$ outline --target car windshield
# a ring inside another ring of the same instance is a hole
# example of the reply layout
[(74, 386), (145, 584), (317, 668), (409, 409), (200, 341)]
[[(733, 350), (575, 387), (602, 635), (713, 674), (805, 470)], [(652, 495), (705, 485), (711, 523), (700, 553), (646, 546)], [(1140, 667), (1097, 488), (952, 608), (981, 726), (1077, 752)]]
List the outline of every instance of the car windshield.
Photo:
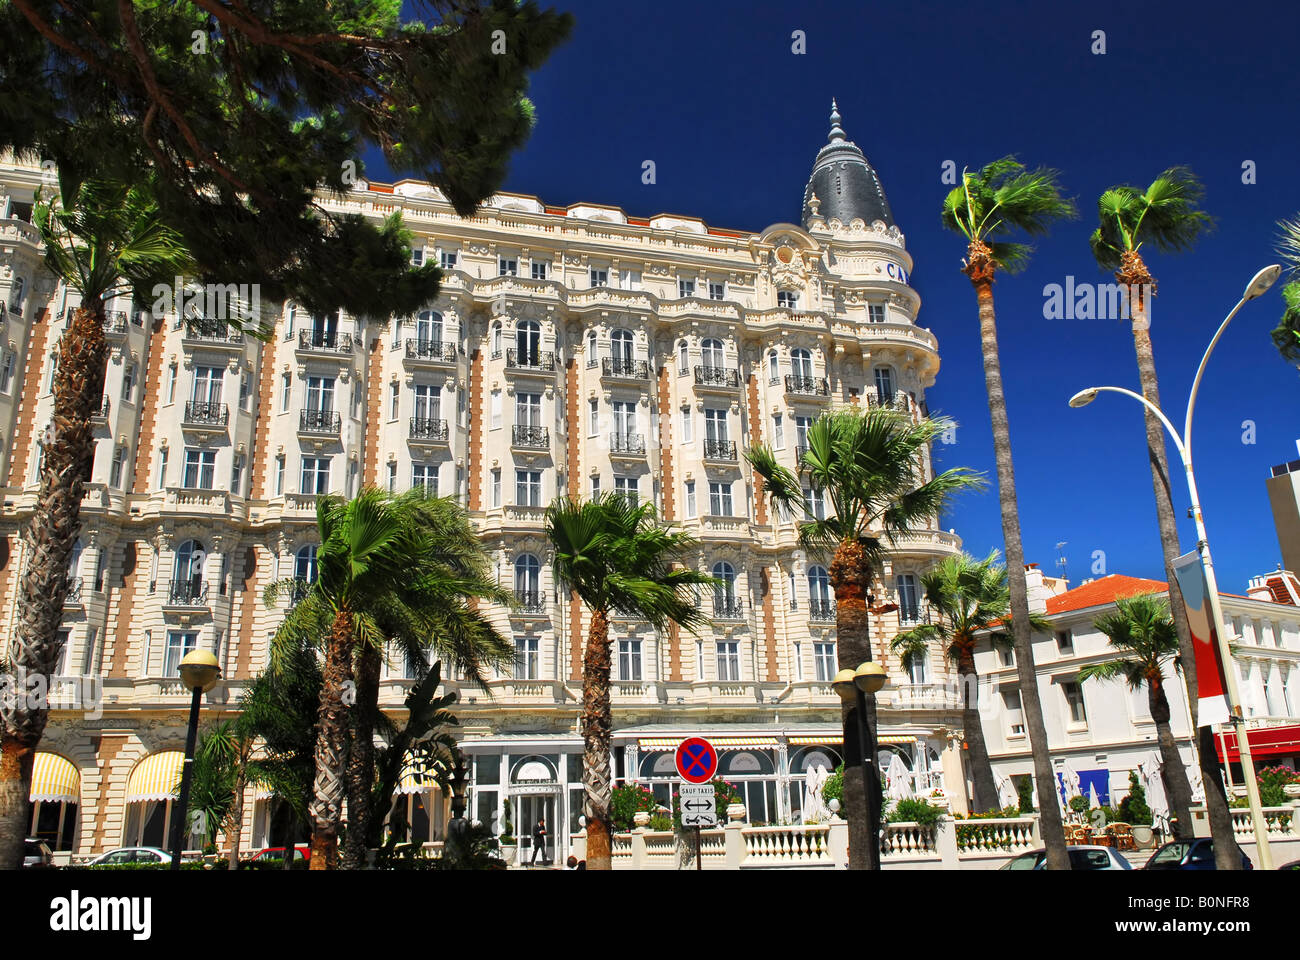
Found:
[(1185, 857), (1189, 850), (1191, 845), (1185, 842), (1173, 842), (1160, 849), (1152, 858), (1150, 863), (1154, 864), (1158, 863), (1179, 862)]
[(1111, 863), (1108, 854), (1102, 850), (1069, 850), (1072, 869), (1088, 870), (1110, 869)]
[(1005, 869), (1012, 870), (1033, 870), (1041, 858), (1042, 854), (1033, 853), (1022, 855), (1014, 858), (1006, 865)]

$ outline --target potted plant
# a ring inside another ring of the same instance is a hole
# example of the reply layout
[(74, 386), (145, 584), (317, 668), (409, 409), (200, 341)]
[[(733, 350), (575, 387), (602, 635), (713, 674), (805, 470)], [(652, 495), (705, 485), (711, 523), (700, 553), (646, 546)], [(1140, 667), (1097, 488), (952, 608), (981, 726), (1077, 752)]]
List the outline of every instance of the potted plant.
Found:
[(499, 842), (502, 859), (509, 865), (514, 865), (517, 852), (517, 841), (513, 833), (513, 825), (511, 817), (511, 801), (507, 799), (503, 801), (503, 813), (501, 831)]

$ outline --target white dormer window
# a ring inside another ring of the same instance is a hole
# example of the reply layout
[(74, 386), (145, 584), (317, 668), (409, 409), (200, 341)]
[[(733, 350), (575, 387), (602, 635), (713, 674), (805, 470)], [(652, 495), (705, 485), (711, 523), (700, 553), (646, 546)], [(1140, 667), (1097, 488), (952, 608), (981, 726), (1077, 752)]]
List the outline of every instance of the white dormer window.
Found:
[(792, 310), (797, 309), (798, 305), (799, 297), (797, 292), (783, 290), (778, 292), (777, 297), (777, 303), (778, 307)]

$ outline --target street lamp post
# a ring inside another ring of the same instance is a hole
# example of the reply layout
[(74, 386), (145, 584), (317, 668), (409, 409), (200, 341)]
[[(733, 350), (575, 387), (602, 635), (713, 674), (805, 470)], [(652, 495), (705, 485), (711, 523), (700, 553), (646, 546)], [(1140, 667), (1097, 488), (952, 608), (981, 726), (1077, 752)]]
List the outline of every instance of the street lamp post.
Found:
[[(1212, 629), (1215, 633), (1225, 683), (1231, 722), (1235, 729), (1261, 869), (1272, 870), (1273, 864), (1248, 735), (1239, 692), (1216, 579), (1194, 473), (1191, 451), (1192, 421), (1198, 392), (1210, 355), (1230, 322), (1245, 303), (1262, 295), (1275, 283), (1283, 270), (1279, 265), (1272, 265), (1261, 270), (1252, 278), (1243, 295), (1219, 327), (1202, 357), (1189, 395), (1183, 432), (1181, 436), (1162, 411), (1142, 395), (1124, 388), (1109, 386), (1090, 387), (1075, 394), (1068, 403), (1076, 408), (1089, 404), (1103, 391), (1120, 393), (1139, 401), (1158, 418), (1172, 437), (1184, 466), (1197, 535), (1197, 547), (1206, 582)], [(1225, 750), (1224, 763), (1229, 763)]]
[(860, 664), (856, 671), (847, 668), (838, 672), (833, 681), (833, 689), (845, 702), (853, 698), (859, 746), (862, 753), (862, 774), (868, 821), (866, 835), (869, 839), (867, 853), (868, 870), (880, 870), (880, 846), (879, 827), (881, 802), (880, 779), (876, 769), (875, 756), (876, 752), (874, 732), (866, 718), (866, 693), (875, 694), (883, 687), (887, 679), (884, 669), (876, 662), (868, 661)]
[(197, 733), (201, 696), (215, 685), (221, 674), (218, 661), (214, 654), (205, 650), (194, 650), (185, 656), (178, 667), (183, 684), (192, 692), (182, 773), (177, 809), (173, 816), (171, 827), (171, 855), (170, 871), (180, 870), (185, 835), (187, 831), (188, 804), (193, 772), (193, 762)]

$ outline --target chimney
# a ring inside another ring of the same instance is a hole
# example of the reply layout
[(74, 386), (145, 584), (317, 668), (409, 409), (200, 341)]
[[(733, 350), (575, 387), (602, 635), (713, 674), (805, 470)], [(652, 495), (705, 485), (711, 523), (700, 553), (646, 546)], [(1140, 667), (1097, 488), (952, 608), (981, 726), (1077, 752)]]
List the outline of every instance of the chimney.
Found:
[(1029, 609), (1031, 613), (1046, 614), (1047, 600), (1051, 593), (1045, 584), (1042, 572), (1036, 563), (1026, 565), (1025, 570)]

